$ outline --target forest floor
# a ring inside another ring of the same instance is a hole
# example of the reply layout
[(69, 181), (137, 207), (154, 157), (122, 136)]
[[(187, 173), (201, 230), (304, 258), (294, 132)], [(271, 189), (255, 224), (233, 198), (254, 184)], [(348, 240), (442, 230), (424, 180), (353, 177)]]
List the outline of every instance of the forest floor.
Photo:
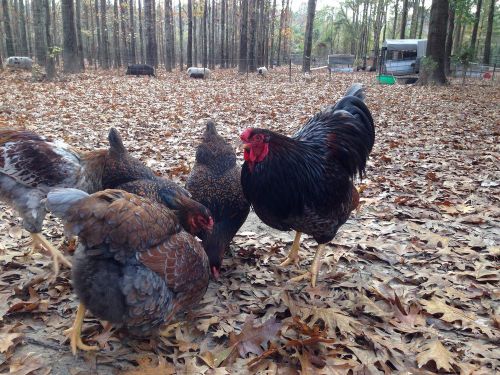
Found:
[[(78, 302), (71, 288), (69, 270), (64, 269), (54, 284), (45, 279), (52, 274), (50, 257), (29, 251), (30, 238), (12, 209), (0, 204), (0, 373), (31, 374), (296, 374), (331, 374), (432, 373), (491, 374), (500, 370), (500, 262), (500, 147), (500, 84), (473, 80), (462, 86), (457, 81), (446, 87), (388, 86), (376, 85), (374, 74), (362, 73), (328, 75), (317, 71), (309, 81), (295, 71), (290, 82), (285, 69), (271, 71), (267, 77), (239, 76), (235, 71), (215, 71), (211, 80), (190, 80), (182, 73), (160, 73), (158, 78), (124, 76), (123, 72), (89, 72), (52, 83), (32, 83), (29, 73), (0, 72), (0, 127), (22, 127), (55, 137), (84, 150), (106, 147), (109, 127), (118, 128), (129, 151), (159, 173), (183, 184), (190, 169), (206, 118), (215, 119), (220, 133), (236, 147), (240, 131), (249, 126), (266, 127), (290, 135), (319, 109), (336, 102), (353, 82), (360, 81), (366, 85), (368, 107), (372, 110), (377, 129), (375, 146), (363, 181), (357, 183), (362, 194), (361, 207), (341, 229), (326, 251), (317, 287), (313, 289), (307, 282), (291, 283), (288, 278), (300, 272), (294, 265), (283, 269), (277, 266), (291, 245), (292, 234), (271, 230), (252, 213), (234, 240), (219, 281), (212, 282), (201, 304), (187, 315), (176, 318), (180, 324), (168, 335), (155, 340), (135, 340), (117, 331), (100, 351), (72, 355), (63, 331), (71, 326)], [(101, 325), (89, 314), (84, 324), (86, 341), (105, 343)], [(49, 216), (43, 233), (58, 246), (62, 244), (62, 226)], [(302, 242), (300, 271), (310, 267), (316, 245), (311, 238)]]

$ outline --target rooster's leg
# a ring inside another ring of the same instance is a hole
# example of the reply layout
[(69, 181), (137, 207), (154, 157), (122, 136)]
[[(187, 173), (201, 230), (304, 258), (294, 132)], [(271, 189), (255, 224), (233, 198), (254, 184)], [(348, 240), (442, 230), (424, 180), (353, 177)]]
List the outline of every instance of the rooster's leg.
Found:
[(301, 281), (301, 280), (310, 278), (312, 287), (316, 286), (317, 277), (321, 266), (321, 260), (323, 252), (325, 245), (323, 244), (319, 244), (317, 249), (316, 252), (313, 262), (309, 271), (303, 274), (296, 277), (290, 279), (290, 281), (295, 282)]
[(298, 263), (300, 259), (299, 254), (300, 244), (301, 232), (297, 231), (291, 248), (287, 257), (279, 266), (283, 267), (287, 266), (292, 263), (296, 264)]
[(71, 265), (70, 261), (65, 258), (61, 251), (57, 249), (40, 233), (31, 233), (33, 244), (33, 248), (36, 249), (42, 247), (48, 251), (49, 251), (53, 259), (54, 277), (55, 279), (59, 272), (59, 264), (61, 263), (65, 265), (71, 269)]
[(73, 355), (76, 355), (77, 348), (85, 351), (98, 350), (98, 346), (91, 346), (84, 344), (81, 338), (81, 331), (86, 308), (81, 302), (78, 308), (77, 313), (73, 326), (69, 329), (63, 332), (70, 337), (70, 344)]

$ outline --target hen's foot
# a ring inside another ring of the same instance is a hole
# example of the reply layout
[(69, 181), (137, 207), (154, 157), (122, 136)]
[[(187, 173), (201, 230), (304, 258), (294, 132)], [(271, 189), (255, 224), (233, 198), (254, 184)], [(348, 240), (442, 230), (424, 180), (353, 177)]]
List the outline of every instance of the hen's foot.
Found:
[(79, 308), (78, 306), (77, 313), (74, 323), (72, 327), (64, 331), (64, 334), (70, 338), (70, 344), (73, 355), (76, 355), (77, 348), (84, 351), (88, 351), (99, 350), (98, 346), (90, 346), (84, 343), (83, 342), (81, 336), (81, 331), (84, 317), (86, 309), (84, 305), (80, 303)]
[(319, 244), (313, 262), (309, 271), (303, 274), (296, 277), (290, 279), (289, 281), (293, 282), (297, 282), (301, 281), (305, 279), (311, 279), (311, 287), (316, 287), (317, 278), (321, 267), (321, 259), (324, 248), (324, 244)]
[(56, 248), (40, 233), (31, 233), (32, 240), (32, 245), (34, 249), (38, 249), (42, 248), (46, 250), (51, 254), (53, 261), (53, 265), (54, 275), (51, 279), (55, 280), (59, 272), (60, 267), (60, 263), (70, 268), (72, 267), (71, 263), (61, 252), (61, 251)]
[(300, 260), (299, 252), (300, 246), (300, 241), (301, 233), (297, 231), (291, 248), (288, 255), (284, 261), (279, 264), (280, 267), (284, 267), (289, 265), (292, 264), (297, 264)]

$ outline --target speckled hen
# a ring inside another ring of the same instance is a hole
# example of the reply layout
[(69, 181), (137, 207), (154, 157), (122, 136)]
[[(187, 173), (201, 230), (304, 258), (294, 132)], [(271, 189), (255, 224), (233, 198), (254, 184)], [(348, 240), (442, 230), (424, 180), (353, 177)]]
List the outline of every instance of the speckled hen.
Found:
[[(77, 348), (84, 350), (98, 349), (83, 343), (81, 337), (81, 329), (86, 307), (97, 317), (117, 325), (124, 325), (130, 333), (141, 336), (153, 334), (161, 324), (168, 322), (175, 313), (188, 308), (201, 299), (207, 288), (209, 279), (208, 259), (200, 243), (189, 233), (184, 230), (179, 219), (179, 212), (167, 208), (162, 201), (177, 201), (176, 192), (168, 188), (152, 189), (143, 186), (143, 194), (151, 193), (151, 199), (115, 189), (105, 190), (91, 195), (76, 189), (55, 189), (48, 194), (46, 204), (48, 209), (63, 220), (67, 232), (79, 236), (79, 243), (74, 259), (72, 282), (80, 303), (74, 325), (70, 330), (71, 348), (75, 355)], [(205, 217), (204, 230), (210, 230), (211, 217)], [(197, 210), (185, 205), (179, 205), (179, 210)], [(191, 216), (204, 216), (204, 212), (194, 212)], [(190, 228), (193, 233), (198, 228)]]
[(199, 201), (209, 209), (214, 219), (214, 228), (211, 234), (206, 234), (201, 236), (205, 250), (209, 258), (211, 270), (216, 279), (219, 275), (224, 255), (237, 231), (244, 224), (249, 212), (249, 203), (244, 197), (241, 185), (241, 167), (237, 165), (235, 151), (217, 132), (214, 122), (208, 120), (202, 143), (198, 146), (196, 154), (196, 162), (189, 176), (186, 186), (195, 200)]

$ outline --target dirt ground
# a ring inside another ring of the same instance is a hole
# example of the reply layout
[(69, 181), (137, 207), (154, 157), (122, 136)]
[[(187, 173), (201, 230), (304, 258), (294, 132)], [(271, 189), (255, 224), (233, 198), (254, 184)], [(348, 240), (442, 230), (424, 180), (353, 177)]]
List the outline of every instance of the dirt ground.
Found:
[[(78, 302), (71, 289), (70, 272), (66, 268), (52, 285), (45, 279), (52, 274), (50, 257), (29, 251), (29, 237), (12, 208), (0, 204), (0, 373), (33, 374), (322, 374), (440, 373), (492, 374), (500, 370), (499, 218), (500, 86), (496, 83), (470, 80), (465, 87), (456, 82), (446, 87), (422, 87), (410, 85), (380, 86), (371, 73), (333, 75), (317, 72), (310, 81), (295, 71), (290, 82), (285, 69), (277, 69), (264, 78), (253, 75), (241, 77), (234, 71), (216, 71), (210, 81), (190, 80), (182, 73), (160, 73), (158, 78), (125, 77), (123, 72), (89, 72), (50, 83), (32, 83), (29, 73), (0, 72), (0, 127), (22, 127), (61, 139), (82, 150), (104, 148), (109, 127), (118, 128), (129, 151), (159, 173), (183, 184), (194, 161), (195, 148), (207, 117), (216, 120), (219, 132), (237, 148), (239, 133), (247, 126), (265, 127), (291, 135), (317, 111), (337, 101), (352, 82), (361, 81), (366, 87), (368, 104), (377, 126), (376, 143), (368, 165), (366, 178), (357, 182), (362, 204), (328, 247), (316, 289), (306, 282), (292, 283), (287, 280), (310, 266), (316, 245), (312, 238), (303, 240), (300, 267), (277, 267), (290, 245), (294, 234), (275, 231), (261, 223), (253, 212), (236, 237), (224, 262), (221, 280), (211, 283), (203, 300), (196, 309), (174, 320), (181, 323), (164, 337), (141, 341), (115, 331), (108, 341), (99, 322), (88, 313), (83, 337), (102, 346), (100, 351), (72, 355), (63, 331), (71, 326)], [(63, 246), (61, 224), (48, 215), (43, 233), (58, 246)]]

